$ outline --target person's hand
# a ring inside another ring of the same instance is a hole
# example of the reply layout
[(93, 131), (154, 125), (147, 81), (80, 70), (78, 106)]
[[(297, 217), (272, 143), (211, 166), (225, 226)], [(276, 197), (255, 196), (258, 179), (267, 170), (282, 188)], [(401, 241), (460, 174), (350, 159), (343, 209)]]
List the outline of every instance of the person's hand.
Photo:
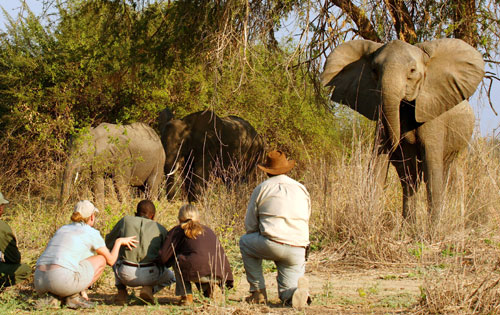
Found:
[(120, 240), (120, 244), (121, 246), (123, 245), (127, 246), (129, 250), (132, 250), (132, 246), (134, 248), (138, 247), (136, 245), (137, 242), (138, 244), (138, 240), (134, 239), (136, 238), (136, 236), (132, 236), (130, 237), (125, 237), (117, 239)]

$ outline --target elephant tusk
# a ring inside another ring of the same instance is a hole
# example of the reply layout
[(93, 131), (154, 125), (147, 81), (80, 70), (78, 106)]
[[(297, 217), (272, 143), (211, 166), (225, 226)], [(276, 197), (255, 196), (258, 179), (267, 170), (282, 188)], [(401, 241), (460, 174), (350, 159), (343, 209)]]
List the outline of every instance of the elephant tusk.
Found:
[(79, 172), (76, 172), (75, 179), (74, 178), (74, 183), (75, 185), (79, 176)]
[(174, 175), (178, 169), (179, 168), (179, 164), (177, 163), (174, 169), (175, 170), (173, 170), (166, 175), (167, 177), (170, 176)]

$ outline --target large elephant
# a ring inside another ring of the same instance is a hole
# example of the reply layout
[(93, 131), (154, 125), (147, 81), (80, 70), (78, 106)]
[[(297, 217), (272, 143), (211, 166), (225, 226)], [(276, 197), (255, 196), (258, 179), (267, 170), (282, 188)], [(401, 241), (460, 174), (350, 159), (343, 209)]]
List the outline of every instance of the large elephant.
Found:
[(451, 162), (456, 154), (469, 143), (474, 127), (474, 114), (467, 100), (473, 94), (484, 75), (484, 62), (479, 52), (461, 40), (457, 39), (439, 39), (413, 45), (397, 40), (382, 44), (366, 40), (353, 40), (336, 47), (327, 58), (321, 78), (323, 86), (333, 86), (331, 100), (348, 106), (370, 119), (377, 121), (376, 146), (377, 153), (374, 166), (379, 189), (385, 181), (389, 161), (395, 166), (403, 189), (403, 217), (410, 221), (415, 221), (414, 198), (421, 177), (426, 182), (430, 227), (438, 221), (443, 202), (444, 181)]
[(64, 172), (61, 190), (61, 202), (65, 203), (69, 196), (74, 175), (78, 175), (84, 168), (90, 169), (94, 186), (94, 192), (97, 203), (102, 204), (104, 200), (105, 178), (112, 177), (119, 197), (124, 198), (128, 186), (141, 187), (149, 198), (157, 198), (159, 186), (163, 178), (163, 168), (165, 160), (165, 155), (160, 138), (152, 128), (143, 123), (133, 123), (129, 125), (119, 125), (104, 123), (92, 129), (88, 133), (80, 136), (73, 140), (67, 164)]
[(220, 178), (226, 183), (243, 180), (253, 171), (257, 163), (262, 159), (264, 152), (264, 144), (262, 139), (248, 122), (236, 116), (231, 116), (223, 118), (218, 117), (214, 112), (208, 110), (190, 114), (182, 119), (171, 120), (165, 125), (164, 132), (161, 136), (166, 156), (165, 169), (167, 176), (167, 192), (169, 199), (173, 197), (172, 187), (174, 182), (173, 175), (182, 163), (182, 171), (184, 186), (189, 201), (194, 201), (206, 184), (211, 174)]
[(158, 127), (160, 134), (160, 136), (164, 134), (165, 133), (164, 129), (165, 129), (167, 123), (173, 119), (174, 119), (174, 115), (172, 111), (167, 107), (166, 107), (159, 113), (158, 118)]

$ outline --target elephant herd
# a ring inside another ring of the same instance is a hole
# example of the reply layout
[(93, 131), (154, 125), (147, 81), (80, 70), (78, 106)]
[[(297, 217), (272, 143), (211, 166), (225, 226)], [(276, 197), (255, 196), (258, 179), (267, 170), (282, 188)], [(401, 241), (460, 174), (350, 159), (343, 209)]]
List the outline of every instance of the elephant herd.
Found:
[[(484, 62), (480, 53), (462, 40), (445, 38), (412, 45), (398, 40), (383, 44), (365, 40), (355, 40), (343, 43), (332, 50), (326, 61), (321, 78), (322, 85), (331, 88), (331, 100), (348, 106), (376, 123), (373, 170), (379, 191), (385, 182), (389, 162), (396, 168), (403, 190), (403, 217), (411, 221), (415, 220), (414, 197), (421, 181), (425, 181), (428, 198), (429, 221), (436, 222), (443, 204), (444, 185), (450, 164), (458, 152), (467, 146), (474, 128), (474, 115), (468, 99), (474, 92), (484, 76)], [(64, 178), (62, 195), (67, 197), (72, 173), (90, 156), (92, 173), (96, 175), (95, 186), (96, 195), (102, 197), (102, 180), (106, 174), (114, 174), (115, 183), (146, 186), (155, 196), (164, 171), (167, 176), (167, 190), (171, 192), (172, 176), (180, 167), (185, 190), (190, 200), (194, 200), (212, 173), (227, 183), (234, 180), (241, 180), (250, 174), (263, 155), (264, 145), (261, 138), (247, 121), (235, 116), (220, 118), (211, 111), (197, 112), (175, 121), (167, 109), (159, 116), (160, 139), (150, 127), (140, 123), (124, 126), (104, 124), (90, 130), (89, 137), (73, 147)]]
[(170, 110), (166, 109), (159, 114), (160, 137), (151, 127), (143, 123), (133, 123), (129, 125), (119, 125), (103, 123), (75, 138), (72, 142), (68, 159), (63, 176), (61, 191), (61, 202), (67, 202), (73, 181), (77, 180), (79, 173), (85, 170), (90, 170), (95, 198), (98, 203), (103, 204), (106, 178), (112, 178), (118, 197), (123, 198), (127, 192), (129, 186), (140, 187), (149, 198), (156, 198), (165, 173), (167, 178), (166, 190), (169, 197), (173, 197), (174, 173), (180, 169), (184, 189), (190, 201), (194, 201), (204, 188), (209, 177), (215, 175), (227, 183), (244, 180), (253, 170), (264, 154), (264, 142), (251, 125), (245, 120), (237, 116), (219, 117), (212, 111), (204, 111), (193, 113), (181, 119), (174, 119)]

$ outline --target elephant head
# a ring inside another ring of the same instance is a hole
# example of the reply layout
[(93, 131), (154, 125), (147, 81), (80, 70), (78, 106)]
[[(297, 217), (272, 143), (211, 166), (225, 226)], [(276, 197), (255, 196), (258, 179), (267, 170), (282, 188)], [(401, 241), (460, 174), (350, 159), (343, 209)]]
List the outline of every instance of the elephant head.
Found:
[(168, 122), (174, 119), (174, 115), (172, 111), (167, 107), (161, 111), (158, 116), (158, 126), (160, 134), (160, 138), (165, 132), (165, 128)]
[(70, 150), (65, 169), (64, 170), (61, 188), (60, 202), (64, 203), (68, 200), (73, 182), (77, 181), (82, 170), (90, 165), (95, 151), (94, 138), (87, 128), (81, 134), (72, 138), (70, 142)]
[(327, 59), (321, 78), (323, 86), (333, 86), (331, 99), (354, 109), (371, 120), (381, 120), (385, 130), (385, 135), (392, 150), (396, 148), (401, 138), (400, 109), (403, 102), (414, 107), (416, 123), (424, 123), (441, 115), (472, 95), (484, 74), (484, 62), (479, 52), (461, 40), (457, 39), (439, 39), (414, 45), (397, 40), (391, 41), (385, 45), (367, 40), (356, 40), (344, 43), (333, 50)]
[(165, 157), (166, 155), (164, 170), (167, 177), (167, 181), (166, 188), (169, 198), (172, 198), (172, 193), (171, 189), (174, 182), (174, 174), (187, 153), (188, 148), (189, 148), (186, 142), (190, 133), (190, 129), (184, 121), (178, 119), (174, 120), (171, 120), (165, 124), (162, 133), (161, 139), (163, 147), (165, 151)]

